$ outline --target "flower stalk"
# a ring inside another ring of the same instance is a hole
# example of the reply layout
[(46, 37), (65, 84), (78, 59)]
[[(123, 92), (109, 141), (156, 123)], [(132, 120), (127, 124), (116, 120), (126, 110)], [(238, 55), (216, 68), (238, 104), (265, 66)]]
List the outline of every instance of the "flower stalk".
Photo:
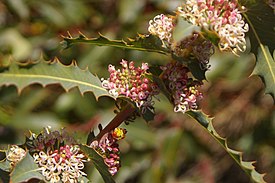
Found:
[(113, 130), (117, 127), (133, 114), (136, 110), (136, 109), (132, 104), (128, 103), (112, 120), (106, 127), (102, 129), (98, 135), (96, 136), (96, 140), (100, 140), (104, 134), (105, 134)]

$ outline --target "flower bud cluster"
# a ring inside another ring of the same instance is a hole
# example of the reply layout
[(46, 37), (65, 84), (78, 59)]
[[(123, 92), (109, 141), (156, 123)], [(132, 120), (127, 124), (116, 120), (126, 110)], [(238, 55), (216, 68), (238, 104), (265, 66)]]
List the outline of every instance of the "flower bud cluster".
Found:
[(190, 36), (183, 39), (183, 40), (176, 44), (174, 48), (173, 49), (174, 53), (178, 56), (187, 58), (190, 57), (190, 54), (198, 60), (200, 64), (202, 69), (207, 69), (210, 58), (214, 53), (214, 47), (210, 40), (205, 39), (202, 35), (196, 32), (192, 32), (194, 33)]
[(52, 148), (56, 143), (65, 143), (69, 145), (72, 144), (76, 144), (76, 142), (64, 129), (59, 132), (60, 131), (50, 131), (50, 127), (48, 128), (44, 128), (44, 130), (36, 137), (32, 137), (35, 138), (31, 140), (31, 142), (32, 144), (29, 143), (30, 146), (31, 144), (30, 151), (32, 152), (36, 151), (40, 151), (44, 150), (45, 152), (48, 148)]
[(171, 44), (172, 40), (172, 33), (174, 28), (173, 19), (163, 14), (161, 14), (154, 17), (153, 20), (150, 20), (149, 23), (148, 31), (153, 35), (159, 36), (158, 37), (162, 40), (164, 40)]
[(102, 86), (109, 91), (110, 94), (116, 97), (120, 96), (124, 96), (129, 98), (134, 101), (137, 107), (143, 111), (150, 107), (153, 105), (152, 97), (160, 92), (157, 85), (149, 80), (146, 76), (148, 74), (147, 71), (149, 68), (147, 63), (142, 63), (142, 67), (135, 67), (133, 60), (128, 64), (127, 60), (123, 60), (119, 63), (122, 65), (122, 69), (116, 70), (114, 66), (110, 64), (108, 70), (111, 76), (106, 80), (102, 79)]
[(52, 131), (51, 132), (49, 128), (45, 128), (44, 131), (37, 136), (33, 134), (32, 139), (29, 139), (28, 144), (30, 151), (33, 154), (34, 162), (38, 164), (40, 171), (47, 181), (52, 182), (77, 182), (81, 177), (87, 175), (82, 171), (84, 167), (84, 163), (90, 160), (80, 151), (79, 145), (75, 145), (75, 140), (67, 134), (67, 132), (63, 130), (61, 132), (57, 131)]
[(10, 164), (13, 166), (24, 158), (26, 154), (26, 151), (22, 148), (16, 145), (11, 145), (8, 151), (7, 150), (7, 154), (6, 156), (7, 160), (11, 162)]
[(170, 63), (163, 67), (162, 68), (163, 71), (162, 78), (168, 90), (171, 92), (172, 96), (172, 100), (174, 104), (174, 111), (176, 112), (180, 112), (184, 113), (188, 110), (194, 110), (198, 108), (197, 103), (202, 97), (202, 93), (197, 90), (199, 89), (197, 89), (202, 83), (198, 81), (194, 80), (188, 76), (189, 70), (188, 68), (177, 62), (178, 63)]
[(186, 4), (182, 7), (178, 7), (178, 14), (188, 21), (195, 25), (197, 25), (209, 31), (213, 31), (217, 34), (220, 39), (218, 45), (221, 51), (232, 51), (235, 55), (239, 51), (244, 52), (246, 48), (245, 33), (249, 30), (248, 24), (244, 22), (243, 18), (239, 9), (237, 0), (187, 0)]
[(120, 128), (116, 128), (111, 132), (107, 133), (98, 141), (96, 140), (91, 143), (90, 146), (96, 150), (104, 159), (105, 164), (107, 165), (111, 174), (111, 175), (115, 175), (118, 171), (121, 165), (120, 164), (120, 159), (119, 155), (120, 151), (119, 146), (117, 142), (118, 141), (124, 138), (125, 138), (125, 134), (128, 132), (124, 129)]

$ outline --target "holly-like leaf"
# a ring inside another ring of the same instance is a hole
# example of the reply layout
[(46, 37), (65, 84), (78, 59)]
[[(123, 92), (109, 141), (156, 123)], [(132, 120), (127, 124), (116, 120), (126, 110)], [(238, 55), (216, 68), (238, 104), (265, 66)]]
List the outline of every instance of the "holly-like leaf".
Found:
[(256, 66), (252, 74), (259, 75), (265, 84), (266, 88), (266, 93), (270, 93), (275, 101), (275, 65), (274, 60), (271, 55), (275, 48), (275, 14), (273, 9), (267, 4), (268, 2), (261, 0), (242, 0), (240, 3), (246, 7), (247, 11), (243, 13), (244, 16), (249, 25), (250, 29), (248, 34), (250, 39), (251, 47), (251, 51), (257, 55)]
[(34, 63), (28, 63), (23, 65), (12, 61), (8, 67), (4, 69), (0, 73), (0, 86), (5, 85), (15, 85), (18, 89), (19, 93), (24, 88), (31, 84), (38, 83), (44, 86), (51, 84), (59, 84), (67, 91), (75, 87), (79, 89), (80, 93), (83, 94), (86, 92), (93, 92), (96, 98), (103, 96), (108, 96), (112, 97), (101, 85), (100, 79), (96, 76), (92, 74), (87, 70), (83, 70), (79, 69), (74, 61), (70, 66), (66, 66), (61, 63), (56, 59), (51, 62), (47, 62), (42, 59)]
[(143, 35), (139, 34), (135, 39), (128, 38), (128, 40), (111, 40), (100, 34), (99, 33), (99, 37), (95, 38), (88, 38), (84, 35), (81, 32), (78, 37), (74, 38), (73, 37), (69, 35), (68, 37), (63, 37), (63, 41), (61, 43), (64, 48), (68, 48), (74, 44), (80, 43), (84, 43), (91, 44), (99, 46), (109, 46), (121, 48), (126, 49), (137, 50), (142, 51), (155, 52), (164, 54), (168, 54), (170, 52), (168, 48), (163, 47), (163, 43), (162, 42), (157, 36), (151, 35)]
[(252, 161), (253, 162), (243, 161), (243, 159), (242, 152), (237, 151), (230, 148), (228, 146), (226, 138), (221, 137), (214, 128), (212, 121), (213, 118), (211, 118), (205, 114), (201, 111), (187, 111), (186, 113), (197, 121), (200, 125), (204, 127), (207, 131), (226, 151), (237, 163), (250, 177), (253, 182), (258, 183), (265, 183), (264, 176), (265, 175), (259, 173), (255, 170), (255, 166), (253, 164), (256, 162)]
[(258, 52), (256, 64), (254, 70), (252, 74), (257, 75), (259, 75), (265, 84), (265, 92), (271, 95), (275, 101), (275, 59), (274, 61), (275, 55), (275, 50), (273, 53), (273, 59), (272, 57), (267, 46), (260, 45), (259, 51)]
[(250, 28), (248, 33), (251, 45), (251, 51), (256, 54), (257, 54), (258, 48), (260, 44), (268, 46), (271, 52), (275, 49), (275, 17), (274, 10), (268, 5), (266, 1), (262, 0), (241, 0), (240, 4), (244, 6), (246, 6), (245, 7), (247, 11), (243, 12), (243, 15), (248, 23)]
[(37, 164), (35, 164), (33, 159), (31, 155), (28, 152), (25, 157), (19, 162), (16, 165), (14, 169), (11, 173), (10, 175), (11, 179), (10, 182), (25, 182), (31, 179), (36, 178), (34, 179), (44, 180), (44, 176), (39, 172), (39, 168)]
[(94, 149), (89, 147), (86, 145), (80, 145), (80, 149), (89, 157), (97, 170), (98, 170), (102, 177), (105, 183), (115, 183), (114, 178), (113, 180), (112, 176), (108, 170), (108, 168), (106, 164), (105, 164), (103, 159)]

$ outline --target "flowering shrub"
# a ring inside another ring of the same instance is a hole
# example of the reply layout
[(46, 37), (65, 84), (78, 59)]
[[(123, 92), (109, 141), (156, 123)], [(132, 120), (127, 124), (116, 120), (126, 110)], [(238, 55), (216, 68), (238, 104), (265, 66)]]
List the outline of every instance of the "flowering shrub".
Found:
[[(48, 127), (37, 135), (31, 132), (23, 145), (12, 145), (3, 148), (0, 163), (0, 175), (5, 172), (6, 179), (10, 182), (30, 182), (34, 179), (47, 182), (88, 182), (91, 176), (88, 172), (93, 172), (90, 167), (94, 167), (99, 171), (105, 183), (113, 183), (116, 175), (122, 166), (119, 142), (125, 138), (127, 130), (119, 127), (123, 123), (129, 125), (128, 121), (135, 121), (136, 117), (141, 117), (147, 122), (155, 120), (154, 104), (162, 102), (162, 97), (166, 97), (173, 107), (173, 111), (188, 115), (197, 121), (225, 150), (250, 177), (255, 182), (265, 182), (263, 174), (257, 172), (252, 162), (243, 161), (242, 153), (229, 148), (226, 139), (221, 137), (216, 131), (210, 117), (202, 112), (200, 103), (204, 95), (200, 88), (206, 83), (206, 72), (214, 68), (209, 63), (211, 58), (215, 53), (215, 46), (222, 52), (231, 52), (238, 56), (246, 52), (246, 33), (251, 33), (255, 35), (259, 49), (257, 53), (257, 61), (253, 73), (261, 76), (267, 87), (266, 91), (274, 97), (275, 93), (274, 82), (274, 63), (268, 47), (263, 45), (256, 29), (246, 14), (246, 8), (236, 0), (231, 1), (225, 0), (188, 0), (175, 11), (175, 15), (158, 14), (148, 22), (148, 32), (143, 35), (139, 34), (135, 39), (130, 38), (123, 40), (111, 40), (101, 35), (97, 38), (88, 38), (81, 33), (76, 39), (71, 36), (63, 37), (62, 45), (68, 48), (73, 44), (86, 43), (102, 46), (111, 46), (125, 49), (159, 53), (165, 55), (157, 65), (142, 62), (139, 67), (134, 61), (120, 60), (120, 69), (113, 63), (108, 66), (108, 77), (100, 79), (86, 70), (80, 69), (75, 61), (70, 65), (64, 65), (57, 59), (47, 62), (42, 59), (38, 61), (28, 61), (24, 63), (9, 61), (7, 65), (0, 63), (0, 86), (12, 84), (17, 86), (19, 93), (26, 87), (35, 83), (39, 83), (43, 86), (58, 84), (68, 92), (73, 88), (78, 88), (80, 93), (93, 92), (96, 99), (102, 96), (106, 96), (115, 100), (118, 109), (115, 109), (115, 116), (108, 122), (104, 128), (98, 123), (99, 132), (95, 135), (95, 130), (91, 130), (85, 143), (81, 142), (84, 138), (77, 138), (63, 129), (59, 131), (53, 131)], [(180, 18), (196, 26), (196, 30), (179, 40), (174, 39), (174, 34)], [(88, 131), (99, 122), (93, 118), (87, 123), (69, 127), (77, 131)], [(266, 2), (269, 12), (274, 10), (271, 2)], [(74, 110), (69, 110), (69, 116), (74, 118)], [(86, 113), (86, 106), (80, 105), (82, 112)], [(0, 106), (0, 116), (4, 112)], [(168, 142), (168, 147), (176, 145)], [(153, 140), (160, 144), (161, 139)], [(61, 101), (62, 105), (66, 105), (66, 102)], [(166, 148), (165, 144), (159, 145)], [(252, 46), (256, 43), (251, 42)], [(36, 102), (32, 101), (30, 105)], [(43, 97), (44, 93), (39, 97)]]

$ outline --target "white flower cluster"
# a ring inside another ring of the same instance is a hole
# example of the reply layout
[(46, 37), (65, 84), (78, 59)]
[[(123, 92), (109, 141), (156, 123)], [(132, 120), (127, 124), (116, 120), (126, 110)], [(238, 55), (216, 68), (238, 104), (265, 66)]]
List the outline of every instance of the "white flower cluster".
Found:
[(245, 32), (247, 32), (249, 28), (247, 23), (244, 22), (243, 18), (239, 9), (237, 0), (188, 0), (184, 6), (178, 8), (179, 15), (191, 23), (199, 26), (207, 30), (216, 32), (220, 40), (219, 41), (218, 45), (221, 51), (231, 51), (238, 56), (238, 51), (244, 52), (246, 48)]
[(21, 148), (16, 145), (12, 145), (9, 149), (7, 153), (7, 156), (6, 157), (8, 161), (10, 161), (12, 166), (16, 164), (18, 162), (23, 159), (23, 158), (26, 154), (26, 151), (22, 148)]
[(172, 40), (172, 34), (174, 26), (173, 23), (173, 19), (163, 14), (161, 14), (154, 17), (153, 20), (150, 20), (149, 23), (148, 31), (153, 35), (157, 35), (161, 40), (164, 40), (171, 44)]
[(70, 145), (72, 146), (65, 145), (67, 146), (63, 146), (58, 150), (53, 151), (49, 150), (48, 149), (46, 153), (43, 151), (38, 152), (40, 153), (36, 153), (32, 156), (34, 157), (34, 162), (38, 164), (42, 173), (43, 176), (45, 176), (46, 180), (50, 181), (51, 183), (60, 182), (60, 181), (64, 182), (77, 183), (79, 178), (84, 175), (87, 175), (82, 171), (81, 171), (84, 167), (84, 163), (82, 163), (87, 161), (85, 158), (84, 154), (80, 153), (80, 148), (76, 145)]

